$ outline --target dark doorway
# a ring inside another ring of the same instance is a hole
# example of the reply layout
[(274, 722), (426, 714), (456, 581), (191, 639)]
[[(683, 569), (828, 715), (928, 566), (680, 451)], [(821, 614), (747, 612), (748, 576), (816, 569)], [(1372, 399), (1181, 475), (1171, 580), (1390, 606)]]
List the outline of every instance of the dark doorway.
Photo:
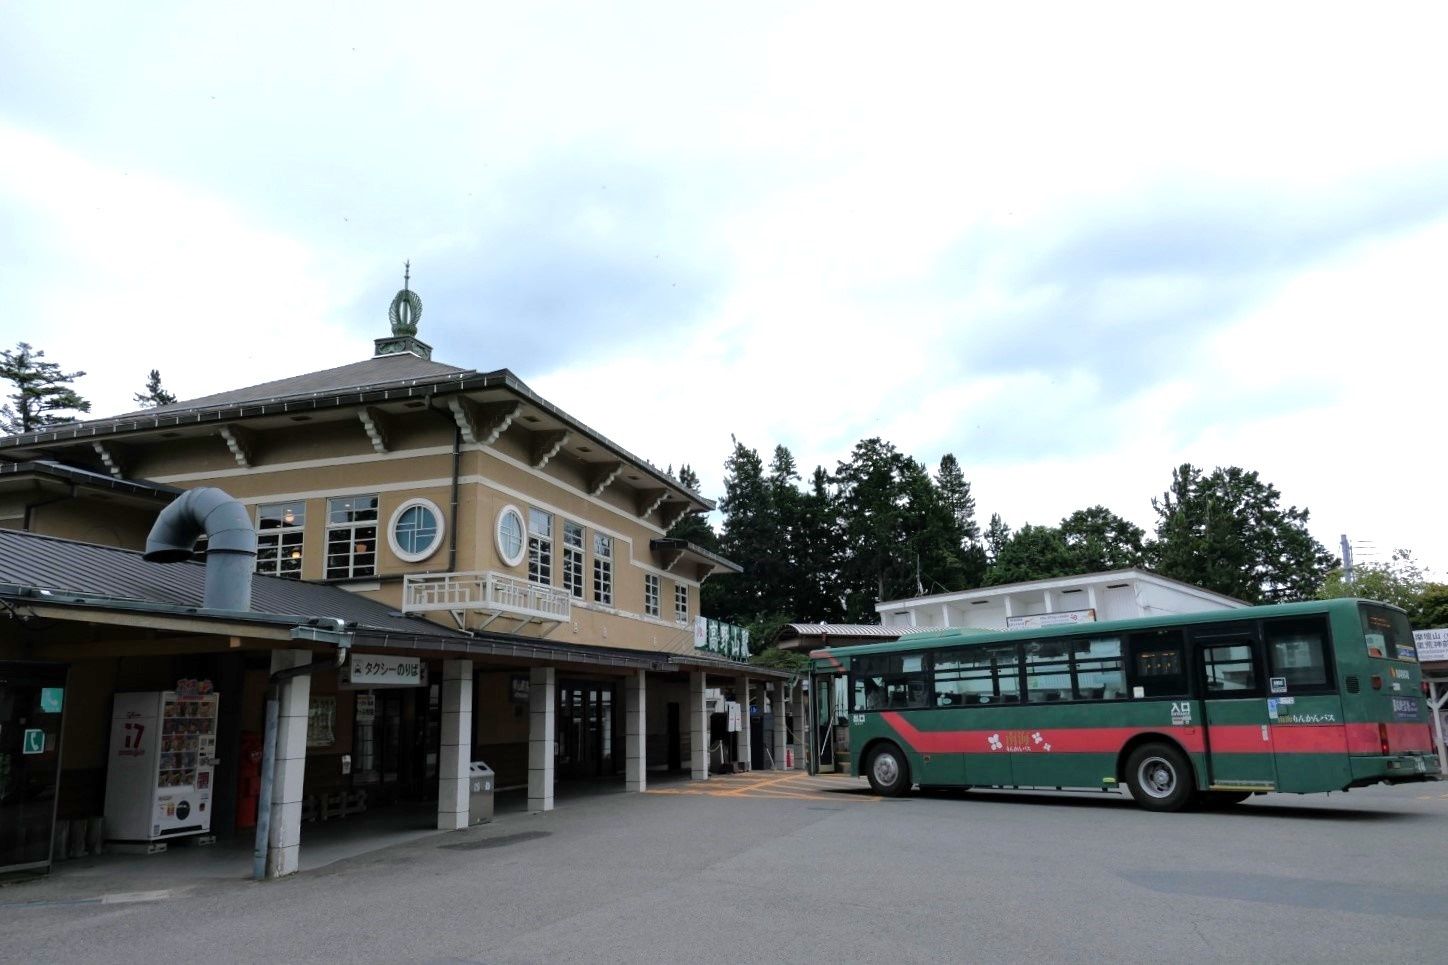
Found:
[(681, 747), (682, 740), (681, 725), (681, 705), (677, 702), (668, 702), (667, 707), (667, 724), (666, 728), (667, 754), (667, 767), (669, 771), (675, 772), (683, 770)]

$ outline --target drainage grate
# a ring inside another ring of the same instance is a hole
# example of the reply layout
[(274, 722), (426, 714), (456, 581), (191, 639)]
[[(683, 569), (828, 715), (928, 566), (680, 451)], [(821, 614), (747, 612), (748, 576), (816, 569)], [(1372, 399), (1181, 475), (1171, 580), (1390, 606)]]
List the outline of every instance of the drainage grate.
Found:
[(439, 845), (438, 849), (455, 850), (478, 850), (494, 848), (550, 836), (552, 832), (548, 831), (530, 831), (519, 833), (482, 838), (477, 840), (451, 844)]

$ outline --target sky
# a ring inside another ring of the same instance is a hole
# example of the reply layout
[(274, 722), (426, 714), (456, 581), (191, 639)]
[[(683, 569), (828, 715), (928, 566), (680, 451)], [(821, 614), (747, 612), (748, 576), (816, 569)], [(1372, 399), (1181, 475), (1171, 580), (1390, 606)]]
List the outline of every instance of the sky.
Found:
[(1438, 501), (1448, 465), (1440, 431), (1448, 237), (1448, 76), (1442, 4), (681, 4), (119, 4), (13, 1), (0, 11), (0, 346), (27, 341), (70, 370), (98, 416), (130, 410), (150, 368), (182, 399), (369, 358), (408, 258), (435, 359), (483, 371), (507, 367), (549, 400), (658, 466), (691, 464), (716, 498), (733, 437), (765, 454), (783, 443), (804, 469), (836, 466), (860, 439), (879, 435), (933, 468), (947, 451), (961, 460), (982, 517), (1045, 525), (1099, 503), (1149, 529), (1175, 464), (1245, 466), (1276, 486), (1332, 551), (1346, 533), (1364, 560), (1407, 547), (1440, 578), (1448, 576), (1448, 515)]

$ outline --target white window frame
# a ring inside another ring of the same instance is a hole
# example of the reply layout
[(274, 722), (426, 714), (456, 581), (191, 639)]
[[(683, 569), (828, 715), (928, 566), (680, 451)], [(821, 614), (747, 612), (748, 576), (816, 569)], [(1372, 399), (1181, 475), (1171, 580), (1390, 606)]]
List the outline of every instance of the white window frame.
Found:
[[(387, 527), (387, 536), (389, 548), (403, 562), (415, 563), (425, 560), (434, 554), (442, 544), (446, 529), (446, 524), (440, 507), (430, 500), (418, 497), (406, 500), (393, 511)], [(435, 531), (432, 539), (422, 550), (408, 551), (403, 548), (397, 537), (397, 528), (406, 512), (416, 508), (421, 508), (431, 513), (435, 522)]]
[(675, 604), (675, 621), (687, 625), (689, 609), (689, 588), (687, 584), (681, 583), (676, 583), (674, 588)]
[(613, 604), (613, 537), (595, 531), (593, 550), (594, 589), (593, 596), (594, 602), (610, 608)]
[[(552, 585), (553, 569), (553, 524), (554, 518), (552, 514), (535, 507), (530, 507), (528, 515), (527, 541), (528, 545), (528, 581), (541, 585)], [(539, 521), (546, 526), (535, 527), (535, 521)]]
[[(305, 556), (305, 525), (307, 505), (305, 499), (258, 505), (256, 521), (258, 548), (256, 572), (260, 574), (290, 579), (301, 579)], [(283, 525), (266, 529), (262, 529), (262, 520), (269, 510), (280, 512), (290, 506), (300, 506), (300, 517), (294, 516), (294, 522), (287, 524), (283, 516)], [(276, 555), (270, 560), (262, 560), (262, 551), (270, 547), (274, 548)], [(284, 561), (295, 559), (295, 569), (283, 566)], [(292, 555), (283, 556), (283, 550), (292, 547)], [(288, 541), (288, 536), (299, 536), (296, 541)]]
[[(380, 500), (377, 494), (359, 493), (351, 495), (334, 497), (327, 499), (326, 520), (326, 542), (324, 560), (324, 576), (328, 579), (351, 579), (375, 577), (378, 571), (377, 561), (378, 549), (377, 545), (380, 525)], [(345, 501), (371, 498), (374, 502), (374, 519), (359, 521), (355, 520), (339, 523), (332, 523), (333, 505)], [(333, 567), (332, 562), (332, 546), (334, 534), (348, 531), (347, 567)], [(357, 550), (358, 543), (365, 538), (370, 544), (370, 551), (362, 552)], [(372, 555), (372, 563), (359, 565), (355, 558), (367, 555)], [(373, 532), (369, 538), (360, 532), (369, 529)]]
[[(500, 559), (507, 567), (515, 567), (523, 563), (527, 550), (527, 522), (521, 511), (515, 505), (507, 504), (500, 509), (495, 525), (495, 544)], [(508, 545), (509, 539), (504, 533), (504, 522), (510, 518), (516, 522), (517, 532), (517, 542), (516, 549), (510, 553)]]
[(661, 615), (660, 598), (660, 579), (658, 575), (651, 573), (644, 573), (644, 609), (645, 615), (657, 618)]
[[(573, 597), (581, 600), (585, 596), (587, 584), (585, 548), (586, 544), (586, 529), (580, 524), (563, 520), (563, 537), (562, 568), (563, 586)], [(570, 536), (576, 536), (576, 542), (571, 541)]]

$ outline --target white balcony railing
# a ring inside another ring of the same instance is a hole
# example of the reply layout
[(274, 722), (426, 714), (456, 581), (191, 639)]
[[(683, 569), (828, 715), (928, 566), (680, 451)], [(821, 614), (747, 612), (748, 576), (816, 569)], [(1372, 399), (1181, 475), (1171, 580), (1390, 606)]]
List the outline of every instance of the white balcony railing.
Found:
[(409, 574), (404, 576), (402, 612), (407, 613), (451, 612), (461, 628), (482, 629), (498, 619), (518, 621), (519, 629), (528, 624), (542, 624), (546, 627), (569, 621), (571, 611), (571, 596), (567, 591), (528, 582), (499, 572), (489, 571), (436, 574)]

